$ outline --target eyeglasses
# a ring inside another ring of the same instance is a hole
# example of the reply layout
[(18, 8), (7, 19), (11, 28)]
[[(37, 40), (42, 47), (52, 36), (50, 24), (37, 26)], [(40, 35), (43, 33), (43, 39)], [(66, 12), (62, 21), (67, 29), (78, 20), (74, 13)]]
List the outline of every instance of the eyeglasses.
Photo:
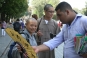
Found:
[(54, 11), (48, 11), (46, 12), (52, 13), (56, 12)]

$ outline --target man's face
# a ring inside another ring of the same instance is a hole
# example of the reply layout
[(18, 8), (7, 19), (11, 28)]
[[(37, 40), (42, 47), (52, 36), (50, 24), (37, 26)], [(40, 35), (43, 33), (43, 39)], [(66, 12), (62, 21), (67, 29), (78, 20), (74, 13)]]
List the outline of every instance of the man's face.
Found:
[(30, 20), (27, 24), (26, 22), (26, 26), (27, 30), (31, 33), (34, 33), (36, 31), (37, 27), (37, 21), (33, 20)]
[(52, 18), (54, 14), (54, 8), (53, 7), (49, 7), (49, 9), (47, 10), (45, 10), (45, 16), (49, 17), (47, 18)]
[(67, 24), (69, 21), (69, 11), (68, 10), (64, 11), (57, 10), (57, 12), (56, 10), (57, 17), (63, 24)]

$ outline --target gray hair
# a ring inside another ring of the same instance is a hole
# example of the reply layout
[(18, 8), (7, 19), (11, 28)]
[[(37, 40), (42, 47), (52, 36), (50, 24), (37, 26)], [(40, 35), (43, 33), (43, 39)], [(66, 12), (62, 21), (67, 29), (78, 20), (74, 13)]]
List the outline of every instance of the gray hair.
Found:
[(54, 7), (50, 4), (46, 4), (44, 7), (45, 8), (43, 9), (47, 11), (50, 7)]
[(34, 18), (28, 18), (27, 20), (26, 18), (26, 23), (27, 23), (31, 20), (33, 20), (38, 21)]

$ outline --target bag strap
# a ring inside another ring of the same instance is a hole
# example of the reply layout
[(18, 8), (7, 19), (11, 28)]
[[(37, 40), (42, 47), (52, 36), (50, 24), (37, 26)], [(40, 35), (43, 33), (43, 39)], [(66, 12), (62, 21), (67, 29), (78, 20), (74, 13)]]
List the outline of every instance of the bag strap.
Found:
[(42, 18), (41, 18), (38, 24), (37, 31), (39, 30), (39, 27), (42, 20)]
[(29, 39), (29, 35), (27, 33), (23, 32), (19, 33), (22, 34), (24, 34), (26, 38), (27, 42), (31, 43), (30, 42)]
[[(28, 43), (30, 43), (30, 40), (29, 41), (30, 36), (26, 33), (22, 31), (20, 34), (24, 34)], [(34, 33), (34, 37), (36, 41), (36, 37)], [(32, 44), (30, 44), (30, 45), (31, 45)]]

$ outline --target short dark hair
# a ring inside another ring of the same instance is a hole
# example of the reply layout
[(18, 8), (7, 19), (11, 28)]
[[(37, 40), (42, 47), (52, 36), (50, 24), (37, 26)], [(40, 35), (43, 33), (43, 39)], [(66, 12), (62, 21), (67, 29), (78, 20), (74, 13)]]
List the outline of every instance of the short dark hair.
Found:
[(19, 19), (15, 20), (18, 21), (19, 21)]
[(65, 11), (67, 9), (72, 10), (72, 8), (70, 4), (66, 2), (61, 2), (56, 6), (55, 11), (56, 11), (60, 9), (60, 11)]
[(39, 17), (35, 14), (34, 14), (31, 16), (37, 20), (38, 18)]
[(44, 11), (45, 9), (46, 11), (50, 8), (48, 7), (54, 7), (50, 4), (46, 4), (44, 7)]

